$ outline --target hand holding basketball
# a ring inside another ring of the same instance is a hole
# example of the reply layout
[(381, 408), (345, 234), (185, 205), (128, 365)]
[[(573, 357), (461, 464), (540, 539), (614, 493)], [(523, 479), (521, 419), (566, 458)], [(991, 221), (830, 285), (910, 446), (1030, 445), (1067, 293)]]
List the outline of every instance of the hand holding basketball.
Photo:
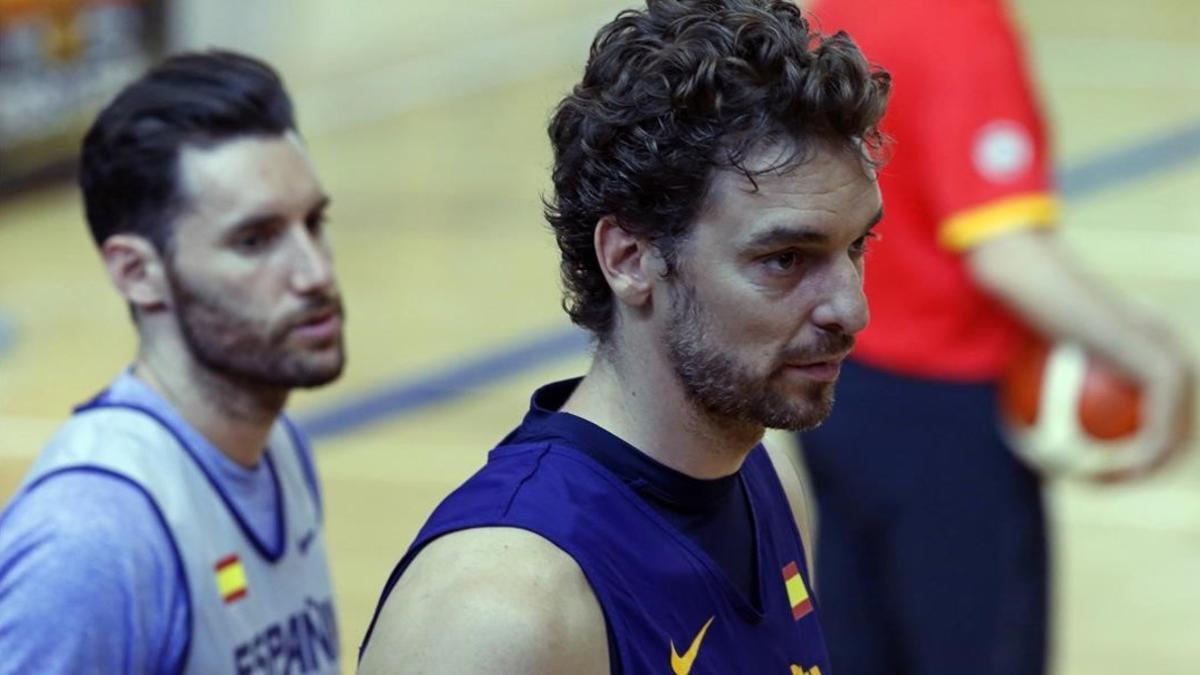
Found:
[(1194, 379), (1190, 365), (1171, 350), (1164, 350), (1159, 365), (1135, 379), (1087, 352), (1081, 345), (1067, 342), (1051, 343), (1039, 339), (1031, 341), (1021, 350), (1001, 382), (1000, 403), (1017, 453), (1035, 468), (1049, 474), (1083, 476), (1108, 481), (1122, 480), (1142, 475), (1161, 466), (1186, 443), (1191, 435)]

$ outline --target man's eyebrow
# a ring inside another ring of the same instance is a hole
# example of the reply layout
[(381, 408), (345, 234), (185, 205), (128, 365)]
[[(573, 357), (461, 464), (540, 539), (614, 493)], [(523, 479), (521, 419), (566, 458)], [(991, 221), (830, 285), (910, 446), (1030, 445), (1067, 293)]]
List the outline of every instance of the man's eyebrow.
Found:
[(756, 234), (746, 242), (745, 247), (749, 249), (767, 249), (787, 245), (805, 244), (812, 245), (823, 244), (829, 242), (829, 235), (822, 231), (808, 226), (800, 225), (780, 224), (771, 227)]
[(278, 225), (284, 221), (284, 217), (278, 213), (270, 212), (264, 212), (249, 215), (238, 220), (225, 231), (231, 235), (264, 227), (273, 227)]
[[(286, 219), (279, 213), (271, 211), (264, 211), (249, 215), (238, 220), (227, 229), (227, 233), (236, 233), (263, 227), (272, 227), (278, 225)], [(304, 212), (308, 215), (321, 212), (327, 208), (331, 202), (331, 198), (323, 194)]]
[[(826, 232), (810, 226), (797, 224), (780, 224), (768, 228), (756, 234), (746, 242), (745, 248), (752, 250), (768, 249), (790, 245), (818, 245), (827, 244), (831, 239)], [(864, 235), (877, 225), (883, 219), (883, 211), (881, 207), (863, 228)]]

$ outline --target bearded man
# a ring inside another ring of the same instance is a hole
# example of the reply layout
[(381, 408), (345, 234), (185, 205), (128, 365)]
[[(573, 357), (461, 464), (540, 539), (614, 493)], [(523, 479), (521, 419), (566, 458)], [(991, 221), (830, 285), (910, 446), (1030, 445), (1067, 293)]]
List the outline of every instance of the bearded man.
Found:
[(838, 368), (869, 319), (862, 287), (865, 246), (883, 212), (874, 170), (890, 79), (869, 65), (847, 37), (816, 35), (793, 3), (781, 0), (649, 0), (644, 9), (622, 12), (597, 35), (582, 81), (560, 105), (549, 127), (556, 158), (548, 217), (558, 239), (568, 314), (596, 337), (593, 362), (587, 376), (539, 388), (524, 421), (492, 451), (485, 466), (439, 506), (388, 580), (362, 655), (360, 673), (685, 673), (828, 674), (831, 670), (805, 559), (799, 479), (787, 459), (774, 460), (760, 444), (765, 428), (809, 429), (829, 415)]
[(323, 219), (329, 203), (295, 128), (291, 103), (277, 74), (266, 64), (231, 52), (211, 52), (171, 57), (128, 86), (99, 114), (82, 144), (80, 178), (87, 220), (111, 281), (130, 308), (139, 338), (134, 364), (75, 414), (50, 441), (0, 520), (0, 673), (161, 673), (340, 672), (336, 621), (322, 529), (320, 497), (310, 450), (282, 410), (292, 388), (320, 386), (337, 378), (343, 369), (342, 308)]

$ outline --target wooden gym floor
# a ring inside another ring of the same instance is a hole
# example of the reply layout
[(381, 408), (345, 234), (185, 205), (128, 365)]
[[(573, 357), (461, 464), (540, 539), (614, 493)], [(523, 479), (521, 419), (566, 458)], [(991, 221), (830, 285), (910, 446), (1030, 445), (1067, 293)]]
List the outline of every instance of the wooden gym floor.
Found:
[[(535, 385), (581, 372), (587, 360), (558, 305), (555, 247), (539, 212), (550, 160), (544, 129), (552, 106), (576, 78), (594, 29), (626, 3), (606, 0), (429, 3), (304, 0), (278, 16), (273, 56), (290, 81), (318, 169), (335, 201), (332, 209), (339, 273), (348, 303), (350, 366), (344, 380), (328, 389), (294, 397), (292, 411), (326, 430), (317, 440), (348, 671), (386, 574), (437, 501), (478, 466), (493, 443), (518, 421)], [(1139, 303), (1168, 315), (1200, 353), (1200, 68), (1200, 3), (1178, 0), (1115, 3), (1017, 1), (1056, 140), (1068, 203), (1064, 236), (1097, 277)], [(1057, 588), (1057, 672), (1063, 675), (1192, 674), (1200, 658), (1200, 459), (1194, 453), (1165, 475), (1135, 486), (1103, 488), (1074, 484), (1051, 485)], [(0, 498), (6, 502), (32, 458), (73, 404), (99, 390), (131, 357), (134, 340), (124, 308), (108, 287), (83, 226), (76, 193), (67, 186), (0, 204), (0, 318), (11, 327), (8, 348), (0, 326)], [(380, 417), (346, 404), (382, 391), (409, 396)], [(329, 410), (358, 425), (340, 432), (327, 425)]]

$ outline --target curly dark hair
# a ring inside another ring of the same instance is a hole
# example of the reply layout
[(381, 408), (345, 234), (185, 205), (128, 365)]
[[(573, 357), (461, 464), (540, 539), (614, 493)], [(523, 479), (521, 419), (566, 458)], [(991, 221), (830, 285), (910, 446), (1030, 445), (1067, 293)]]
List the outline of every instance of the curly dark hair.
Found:
[(613, 327), (614, 298), (600, 268), (593, 240), (595, 226), (602, 217), (613, 216), (623, 229), (650, 240), (667, 262), (667, 275), (675, 273), (675, 250), (704, 201), (714, 170), (733, 168), (755, 179), (743, 163), (749, 153), (766, 141), (787, 140), (796, 149), (787, 162), (802, 162), (815, 141), (860, 151), (869, 162), (877, 159), (884, 140), (877, 126), (884, 113), (891, 76), (871, 66), (845, 33), (825, 37), (813, 31), (795, 3), (782, 0), (648, 0), (645, 10), (626, 10), (601, 29), (593, 43), (583, 79), (559, 105), (548, 128), (554, 152), (554, 195), (546, 201), (546, 214), (562, 254), (561, 273), (565, 289), (563, 305), (573, 321), (605, 342)]

